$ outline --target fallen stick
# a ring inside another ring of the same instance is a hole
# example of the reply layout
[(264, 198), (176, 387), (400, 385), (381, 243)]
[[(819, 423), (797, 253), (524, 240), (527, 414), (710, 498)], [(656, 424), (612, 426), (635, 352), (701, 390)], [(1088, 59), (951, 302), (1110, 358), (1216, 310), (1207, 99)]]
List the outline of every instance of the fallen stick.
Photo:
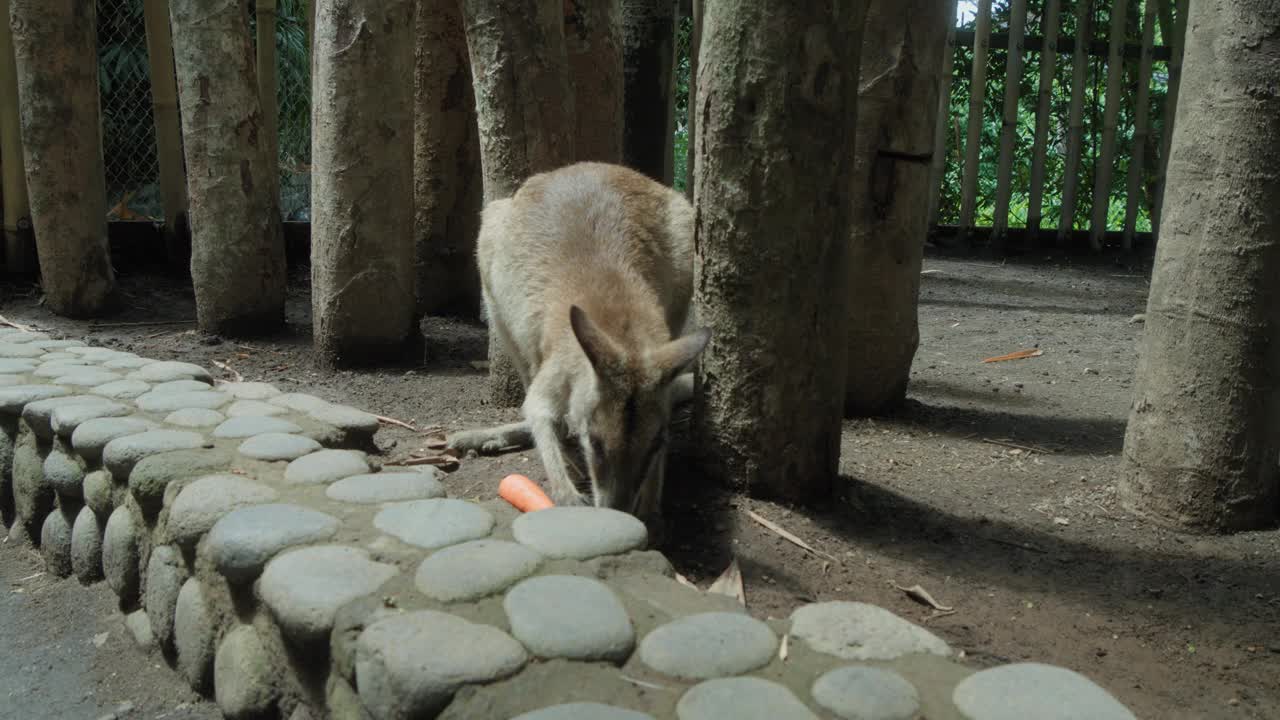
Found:
[(376, 419), (381, 423), (402, 427), (411, 431), (417, 432), (417, 428), (411, 424), (391, 417), (376, 415)]
[(827, 558), (834, 562), (838, 562), (836, 558), (830, 555), (817, 550), (794, 534), (777, 524), (767, 519), (748, 509), (746, 512), (751, 519), (788, 541), (809, 552), (816, 555)]
[(1032, 349), (1018, 351), (1004, 355), (986, 358), (981, 361), (983, 363), (990, 363), (1032, 358), (1042, 356), (1043, 352), (1040, 348)]
[(227, 372), (231, 373), (235, 382), (243, 382), (244, 378), (243, 375), (228, 364), (215, 359), (211, 361), (213, 365)]
[(25, 332), (32, 332), (33, 328), (12, 321), (1, 315), (0, 316), (0, 325), (7, 326)]
[(1029, 452), (1035, 452), (1045, 454), (1054, 454), (1051, 450), (1004, 441), (992, 439), (983, 438), (982, 442), (999, 446), (1015, 449), (1023, 450)]
[(188, 320), (156, 321), (124, 322), (102, 323), (91, 323), (90, 328), (104, 328), (137, 327), (188, 324), (196, 324), (196, 319)]

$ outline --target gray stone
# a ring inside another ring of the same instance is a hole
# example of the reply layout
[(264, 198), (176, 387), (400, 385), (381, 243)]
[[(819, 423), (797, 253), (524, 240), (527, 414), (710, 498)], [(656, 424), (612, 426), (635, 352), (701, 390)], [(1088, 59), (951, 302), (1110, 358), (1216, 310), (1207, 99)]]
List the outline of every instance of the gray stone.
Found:
[(707, 680), (688, 690), (677, 703), (676, 712), (678, 720), (721, 720), (728, 718), (739, 720), (819, 720), (818, 716), (805, 705), (786, 687), (771, 681), (753, 677), (739, 677)]
[(364, 436), (371, 436), (376, 433), (379, 427), (379, 421), (375, 415), (345, 405), (328, 404), (328, 405), (307, 411), (308, 415), (316, 420), (336, 427), (346, 432)]
[(109, 473), (103, 470), (97, 470), (86, 475), (82, 485), (86, 504), (90, 508), (103, 520), (114, 510), (113, 483)]
[(1135, 715), (1106, 691), (1081, 674), (1067, 669), (1039, 663), (1017, 663), (983, 670), (964, 679), (953, 690), (952, 701), (967, 720), (1022, 720), (1029, 717), (1038, 720), (1135, 720)]
[(20, 443), (14, 448), (13, 463), (11, 472), (15, 514), (33, 541), (46, 514), (53, 510), (55, 495), (51, 486), (43, 474), (43, 463), (34, 445), (30, 443)]
[(92, 387), (123, 379), (118, 373), (94, 368), (85, 368), (78, 370), (72, 371), (55, 378), (53, 382), (62, 385), (85, 387)]
[(144, 610), (139, 609), (126, 615), (124, 621), (126, 627), (130, 632), (138, 646), (145, 649), (151, 648), (155, 643), (155, 638), (151, 627), (149, 618)]
[(71, 498), (82, 499), (84, 494), (83, 483), (85, 476), (85, 470), (79, 460), (67, 454), (60, 447), (55, 446), (46, 457), (42, 467), (46, 480), (59, 495)]
[(143, 510), (148, 513), (158, 512), (163, 503), (167, 487), (174, 482), (222, 472), (230, 468), (232, 457), (229, 452), (217, 448), (173, 451), (149, 456), (140, 461), (134, 468), (129, 477), (129, 489)]
[(778, 647), (778, 638), (765, 623), (746, 614), (726, 612), (705, 612), (679, 618), (655, 629), (644, 638), (639, 649), (641, 660), (649, 667), (663, 674), (687, 680), (701, 680), (742, 674), (763, 667), (771, 661)]
[(225, 718), (229, 720), (249, 720), (269, 715), (280, 696), (276, 669), (256, 630), (250, 625), (240, 625), (229, 632), (218, 647), (214, 663), (213, 677), (215, 698)]
[(128, 374), (127, 378), (155, 383), (186, 379), (200, 380), (212, 385), (213, 379), (210, 373), (200, 366), (185, 362), (167, 361), (161, 361), (148, 364)]
[(219, 386), (221, 390), (239, 399), (254, 401), (265, 400), (282, 395), (281, 391), (267, 383), (242, 381), (225, 383)]
[(37, 339), (30, 341), (32, 345), (48, 351), (63, 351), (70, 348), (82, 348), (87, 346), (82, 341), (65, 339)]
[(289, 461), (321, 449), (321, 444), (310, 438), (299, 435), (282, 433), (266, 433), (249, 438), (240, 444), (239, 452), (246, 457), (267, 461)]
[(269, 402), (274, 405), (297, 411), (306, 413), (329, 406), (331, 403), (315, 396), (298, 393), (286, 393), (271, 398)]
[(43, 349), (29, 345), (19, 344), (14, 344), (10, 342), (0, 343), (0, 358), (34, 358), (43, 355), (45, 351)]
[(181, 490), (169, 511), (167, 530), (171, 539), (181, 545), (192, 545), (223, 516), (238, 508), (274, 501), (278, 494), (274, 489), (240, 476), (232, 474), (217, 474), (198, 478)]
[(26, 383), (26, 380), (22, 377), (18, 375), (0, 375), (0, 387), (9, 387), (22, 385)]
[(236, 400), (227, 409), (227, 414), (231, 417), (254, 416), (274, 416), (288, 413), (289, 409), (258, 400)]
[[(259, 597), (270, 610), (287, 637), (297, 643), (309, 646), (327, 641), (337, 610), (347, 603), (374, 592), (398, 572), (394, 566), (373, 561), (365, 550), (337, 545), (322, 545), (289, 550), (267, 562), (258, 585)], [(439, 652), (442, 648), (432, 647), (429, 652)]]
[(467, 684), (492, 682), (514, 675), (528, 662), (528, 653), (510, 636), (496, 628), (471, 622), (445, 613), (423, 610), (385, 618), (370, 625), (360, 636), (356, 646), (356, 681), (363, 702), (378, 720), (405, 720), (434, 716), (447, 704), (458, 689)]
[(620, 600), (608, 586), (595, 579), (568, 575), (549, 575), (530, 578), (520, 582), (506, 594), (503, 604), (513, 635), (538, 657), (590, 661), (602, 660), (620, 662), (629, 656), (635, 645), (635, 630)]
[(56, 351), (48, 352), (38, 358), (42, 363), (63, 360), (74, 360), (78, 358), (78, 356), (72, 353)]
[(329, 539), (337, 532), (339, 521), (328, 514), (290, 504), (265, 504), (233, 510), (215, 523), (209, 533), (204, 546), (204, 552), (221, 574), (234, 584), (248, 584), (257, 578), (266, 562), (287, 547)]
[(72, 372), (87, 370), (96, 370), (95, 366), (88, 360), (78, 359), (76, 360), (44, 362), (31, 373), (34, 377), (49, 379), (62, 376)]
[(848, 660), (891, 660), (910, 653), (925, 653), (946, 656), (950, 654), (950, 649), (944, 641), (923, 628), (909, 622), (880, 607), (864, 603), (848, 601), (830, 601), (802, 606), (792, 613), (790, 635), (805, 642), (814, 650)]
[(289, 463), (284, 474), (285, 482), (293, 484), (326, 484), (352, 476), (370, 472), (371, 468), (364, 453), (358, 451), (334, 449), (325, 449), (302, 456)]
[(812, 687), (811, 694), (817, 703), (843, 720), (914, 720), (920, 714), (920, 701), (918, 691), (910, 682), (894, 671), (869, 667), (847, 666), (832, 670), (819, 677)]
[(39, 341), (47, 340), (51, 339), (47, 333), (22, 330), (15, 328), (6, 328), (14, 331), (11, 333), (7, 333), (1, 338), (3, 342), (15, 344), (33, 343)]
[(123, 418), (105, 418), (89, 420), (82, 423), (72, 432), (71, 445), (87, 462), (95, 463), (100, 461), (105, 447), (112, 440), (142, 433), (157, 427), (155, 422), (143, 417), (127, 417)]
[(213, 432), (214, 437), (229, 439), (241, 439), (269, 433), (301, 433), (303, 429), (294, 423), (278, 418), (262, 416), (241, 416), (228, 419), (215, 428)]
[(192, 576), (183, 584), (177, 598), (174, 619), (174, 645), (177, 657), (177, 668), (196, 692), (207, 693), (211, 685), (213, 669), (215, 632), (214, 620), (198, 579)]
[(111, 514), (105, 527), (102, 551), (104, 574), (109, 585), (125, 605), (132, 604), (137, 597), (140, 581), (139, 565), (140, 553), (138, 538), (133, 517), (128, 508), (120, 505)]
[(156, 360), (130, 355), (109, 359), (102, 363), (102, 367), (112, 370), (133, 370), (157, 362)]
[(196, 428), (212, 427), (222, 423), (226, 418), (220, 411), (204, 408), (185, 408), (174, 411), (165, 417), (165, 423), (181, 427)]
[(439, 548), (487, 536), (493, 528), (494, 518), (488, 511), (473, 503), (455, 499), (429, 499), (397, 503), (386, 507), (373, 518), (375, 527), (409, 544), (428, 549)]
[(116, 438), (106, 444), (102, 453), (103, 463), (116, 479), (122, 481), (127, 480), (134, 466), (143, 459), (149, 456), (171, 451), (201, 448), (207, 444), (204, 436), (198, 433), (187, 431), (158, 429)]
[(52, 414), (57, 408), (92, 406), (110, 404), (109, 400), (94, 395), (69, 395), (34, 401), (26, 405), (20, 415), (28, 424), (36, 435), (43, 440), (50, 440), (53, 436), (51, 421)]
[(174, 618), (179, 592), (190, 575), (177, 550), (168, 544), (153, 548), (147, 566), (147, 580), (145, 594), (145, 606), (154, 632), (157, 638), (164, 647), (172, 649), (173, 643)]
[(19, 415), (27, 404), (44, 399), (63, 396), (71, 394), (71, 390), (67, 388), (53, 385), (20, 385), (16, 386), (0, 387), (0, 412), (11, 415)]
[(176, 380), (158, 383), (153, 386), (152, 391), (158, 393), (190, 392), (199, 391), (210, 391), (210, 385), (197, 380), (183, 379), (185, 380)]
[(415, 585), (424, 595), (442, 602), (468, 601), (500, 592), (515, 582), (527, 577), (537, 570), (544, 559), (537, 553), (517, 543), (485, 539), (473, 541), (440, 550), (427, 558), (420, 565), (415, 577)]
[(54, 409), (50, 417), (50, 426), (54, 434), (65, 439), (70, 439), (76, 428), (81, 424), (93, 419), (123, 417), (132, 414), (133, 409), (123, 404), (112, 402), (101, 402), (89, 404), (76, 404)]
[(95, 386), (91, 391), (95, 394), (117, 400), (133, 399), (147, 393), (151, 390), (151, 385), (142, 381), (126, 379)]
[(34, 361), (25, 359), (9, 358), (0, 358), (0, 374), (24, 374), (33, 372), (38, 366)]
[(641, 712), (593, 702), (575, 702), (562, 704), (524, 713), (518, 716), (512, 720), (654, 720), (653, 716)]
[(355, 503), (381, 503), (411, 500), (440, 498), (445, 495), (444, 486), (434, 477), (425, 473), (411, 472), (381, 472), (383, 473), (363, 474), (345, 478), (329, 486), (326, 491), (327, 496), (336, 500)]
[(81, 583), (90, 584), (103, 578), (102, 563), (102, 523), (92, 508), (85, 506), (79, 512), (72, 527), (71, 540), (71, 558), (72, 570)]
[(585, 560), (602, 555), (618, 554), (640, 548), (647, 542), (647, 532), (644, 524), (632, 515), (608, 508), (584, 507), (554, 507), (523, 514), (514, 521), (512, 528), (515, 539), (549, 557)]
[(41, 531), (40, 548), (47, 571), (58, 577), (68, 577), (72, 572), (71, 537), (72, 533), (71, 522), (60, 509), (56, 509), (45, 516)]
[(194, 391), (162, 392), (155, 389), (139, 397), (135, 401), (139, 409), (146, 412), (159, 413), (168, 413), (179, 409), (190, 408), (218, 409), (230, 401), (230, 396), (220, 392), (210, 390)]

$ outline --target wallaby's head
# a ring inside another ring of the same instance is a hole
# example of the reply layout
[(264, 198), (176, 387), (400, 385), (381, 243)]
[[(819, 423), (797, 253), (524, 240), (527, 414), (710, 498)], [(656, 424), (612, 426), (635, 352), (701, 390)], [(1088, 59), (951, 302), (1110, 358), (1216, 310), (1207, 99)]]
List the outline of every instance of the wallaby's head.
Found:
[(672, 408), (671, 388), (674, 380), (687, 369), (708, 344), (710, 331), (703, 328), (675, 339), (645, 347), (626, 346), (592, 321), (582, 309), (574, 305), (569, 312), (572, 329), (591, 367), (591, 377), (574, 383), (567, 419), (570, 437), (576, 438), (584, 458), (596, 505), (635, 514), (642, 491), (660, 492), (665, 463), (668, 427)]

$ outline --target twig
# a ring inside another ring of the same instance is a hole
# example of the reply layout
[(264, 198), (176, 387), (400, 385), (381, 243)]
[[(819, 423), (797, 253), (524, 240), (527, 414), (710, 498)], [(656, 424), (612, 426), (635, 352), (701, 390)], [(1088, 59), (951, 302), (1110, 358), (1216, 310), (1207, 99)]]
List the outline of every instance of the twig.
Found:
[(157, 321), (127, 322), (101, 323), (93, 323), (89, 326), (94, 329), (101, 328), (138, 327), (170, 325), (193, 324), (197, 323), (195, 319), (187, 320)]
[(163, 330), (145, 336), (145, 339), (155, 339), (167, 335), (171, 334), (176, 331), (170, 330)]
[(232, 374), (235, 382), (243, 382), (243, 375), (228, 364), (215, 359), (211, 361), (216, 367)]
[(816, 555), (827, 558), (834, 562), (838, 562), (836, 558), (830, 555), (817, 550), (794, 534), (777, 524), (767, 519), (748, 509), (746, 512), (751, 519), (788, 541)]
[(671, 689), (665, 686), (640, 680), (623, 675), (618, 676), (625, 681), (643, 687), (656, 690), (668, 690)]
[(0, 325), (6, 326), (25, 332), (34, 332), (33, 328), (12, 321), (1, 315), (0, 316)]
[(1005, 540), (993, 537), (979, 536), (982, 539), (998, 544), (1034, 552), (1048, 555), (1048, 551), (1040, 547), (1028, 544)]
[(411, 431), (417, 432), (417, 428), (411, 424), (397, 419), (385, 416), (375, 415), (376, 419), (380, 422), (405, 428)]
[(1051, 450), (999, 440), (983, 438), (982, 442), (999, 446), (1022, 450), (1029, 452), (1035, 452), (1045, 454), (1054, 454)]

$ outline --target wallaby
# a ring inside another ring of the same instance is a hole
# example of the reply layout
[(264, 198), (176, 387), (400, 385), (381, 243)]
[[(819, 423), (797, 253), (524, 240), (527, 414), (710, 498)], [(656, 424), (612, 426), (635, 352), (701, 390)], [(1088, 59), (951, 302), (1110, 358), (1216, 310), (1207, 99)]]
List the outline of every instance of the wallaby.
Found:
[[(582, 161), (528, 178), (511, 198), (491, 201), (483, 210), (476, 252), (485, 308), (503, 352), (513, 361), (525, 389), (522, 422), (452, 435), (451, 447), (490, 453), (535, 445), (544, 464), (554, 501), (561, 505), (592, 504), (632, 513), (661, 533), (661, 507), (669, 422), (673, 405), (692, 395), (692, 374), (686, 371), (711, 339), (707, 328), (684, 333), (693, 294), (693, 208), (682, 194), (622, 166)], [(581, 480), (589, 481), (590, 500), (578, 489)]]

